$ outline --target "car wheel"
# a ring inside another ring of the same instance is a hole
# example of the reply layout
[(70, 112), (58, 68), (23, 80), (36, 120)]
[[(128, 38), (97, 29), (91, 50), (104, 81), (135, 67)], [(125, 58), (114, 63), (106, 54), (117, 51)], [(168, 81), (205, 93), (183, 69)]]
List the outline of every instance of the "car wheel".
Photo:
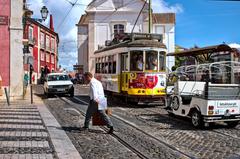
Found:
[(70, 97), (74, 97), (74, 88), (73, 88), (70, 93)]
[(202, 128), (204, 124), (203, 122), (201, 113), (197, 110), (193, 110), (191, 114), (191, 121), (193, 126), (197, 128)]
[(239, 123), (239, 121), (228, 121), (230, 122), (226, 122), (228, 127), (231, 128), (235, 128)]

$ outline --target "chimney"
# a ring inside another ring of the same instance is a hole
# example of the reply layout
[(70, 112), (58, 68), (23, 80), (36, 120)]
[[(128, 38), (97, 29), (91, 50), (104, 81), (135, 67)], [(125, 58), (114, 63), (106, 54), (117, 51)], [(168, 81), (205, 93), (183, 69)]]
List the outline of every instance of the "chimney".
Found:
[(52, 13), (50, 16), (50, 30), (54, 31), (53, 20)]

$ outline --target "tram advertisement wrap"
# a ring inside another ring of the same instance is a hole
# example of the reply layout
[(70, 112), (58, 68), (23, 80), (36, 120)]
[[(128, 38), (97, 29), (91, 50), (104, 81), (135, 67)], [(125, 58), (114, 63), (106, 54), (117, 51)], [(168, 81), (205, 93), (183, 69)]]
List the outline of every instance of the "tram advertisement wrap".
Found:
[(166, 78), (165, 74), (157, 73), (130, 73), (129, 76), (129, 86), (128, 93), (132, 95), (165, 95), (165, 90)]

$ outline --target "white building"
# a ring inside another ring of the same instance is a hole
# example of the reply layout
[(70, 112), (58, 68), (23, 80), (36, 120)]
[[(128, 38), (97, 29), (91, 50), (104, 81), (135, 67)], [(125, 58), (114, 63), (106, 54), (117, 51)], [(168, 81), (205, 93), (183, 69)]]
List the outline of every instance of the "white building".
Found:
[[(84, 72), (89, 71), (93, 73), (95, 65), (94, 58), (94, 51), (98, 50), (98, 48), (105, 45), (105, 40), (112, 40), (114, 33), (128, 32), (131, 33), (134, 25), (141, 9), (142, 9), (145, 2), (145, 0), (134, 0), (136, 1), (128, 0), (93, 0), (88, 6), (86, 10), (85, 9), (86, 14), (82, 15), (78, 24), (77, 23), (78, 31), (78, 64), (83, 66)], [(163, 42), (167, 47), (168, 52), (175, 52), (175, 13), (153, 13), (152, 18), (153, 18), (152, 33), (157, 33), (163, 35)], [(148, 33), (148, 4), (146, 4), (144, 8), (134, 29), (134, 32)], [(171, 69), (175, 62), (173, 57), (167, 57), (167, 67)]]

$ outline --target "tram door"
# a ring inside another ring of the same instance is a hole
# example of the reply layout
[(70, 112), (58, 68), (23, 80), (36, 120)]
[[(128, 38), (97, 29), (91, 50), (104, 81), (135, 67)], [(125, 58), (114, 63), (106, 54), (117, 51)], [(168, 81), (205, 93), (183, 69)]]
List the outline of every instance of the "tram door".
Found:
[(128, 62), (129, 60), (128, 53), (123, 53), (121, 56), (121, 76), (120, 74), (121, 78), (121, 83), (120, 88), (121, 86), (121, 91), (126, 92), (128, 91), (128, 83), (129, 79), (128, 75), (129, 73), (127, 72), (129, 72), (128, 68), (129, 70)]

